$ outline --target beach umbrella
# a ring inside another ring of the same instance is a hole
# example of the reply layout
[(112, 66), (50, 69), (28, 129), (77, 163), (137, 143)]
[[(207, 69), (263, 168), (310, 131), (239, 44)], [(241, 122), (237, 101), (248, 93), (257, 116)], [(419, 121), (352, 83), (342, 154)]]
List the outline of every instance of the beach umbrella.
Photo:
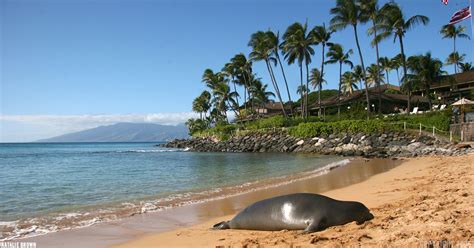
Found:
[(453, 106), (468, 105), (474, 105), (474, 101), (468, 100), (470, 99), (463, 98), (459, 100), (452, 104)]

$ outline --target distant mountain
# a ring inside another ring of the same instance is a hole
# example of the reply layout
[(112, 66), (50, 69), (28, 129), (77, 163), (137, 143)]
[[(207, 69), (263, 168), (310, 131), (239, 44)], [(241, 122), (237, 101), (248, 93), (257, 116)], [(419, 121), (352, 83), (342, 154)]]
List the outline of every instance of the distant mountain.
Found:
[(186, 126), (182, 124), (176, 126), (145, 123), (118, 123), (113, 125), (104, 126), (77, 132), (54, 137), (47, 139), (40, 140), (37, 142), (150, 142), (165, 141), (180, 138), (188, 138), (188, 130)]

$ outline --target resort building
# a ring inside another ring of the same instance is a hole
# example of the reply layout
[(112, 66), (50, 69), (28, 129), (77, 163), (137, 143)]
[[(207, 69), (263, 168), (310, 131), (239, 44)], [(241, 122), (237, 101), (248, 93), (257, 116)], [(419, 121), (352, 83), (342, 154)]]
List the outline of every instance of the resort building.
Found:
[[(464, 97), (471, 99), (472, 93), (474, 90), (474, 71), (466, 71), (468, 72), (459, 73), (440, 77), (434, 82), (430, 83), (430, 93), (434, 94), (435, 99), (445, 104), (451, 103)], [(415, 90), (413, 94), (424, 96), (423, 92), (420, 90)]]

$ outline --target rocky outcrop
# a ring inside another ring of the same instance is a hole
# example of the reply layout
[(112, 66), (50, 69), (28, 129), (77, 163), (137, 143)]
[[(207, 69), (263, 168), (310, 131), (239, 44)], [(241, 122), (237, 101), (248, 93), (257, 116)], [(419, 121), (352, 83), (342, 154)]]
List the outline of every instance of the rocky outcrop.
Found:
[(379, 134), (366, 134), (360, 133), (353, 135), (342, 133), (337, 135), (333, 134), (328, 136), (315, 137), (303, 139), (294, 137), (284, 132), (274, 132), (266, 133), (253, 132), (239, 136), (235, 136), (225, 141), (220, 141), (210, 138), (196, 138), (184, 140), (175, 140), (161, 146), (172, 148), (186, 148), (192, 151), (205, 152), (286, 152), (313, 153), (331, 155), (378, 157), (399, 156), (410, 157), (424, 155), (458, 155), (474, 151), (472, 148), (458, 148), (450, 143), (441, 141), (429, 136), (421, 136), (400, 132), (387, 132)]

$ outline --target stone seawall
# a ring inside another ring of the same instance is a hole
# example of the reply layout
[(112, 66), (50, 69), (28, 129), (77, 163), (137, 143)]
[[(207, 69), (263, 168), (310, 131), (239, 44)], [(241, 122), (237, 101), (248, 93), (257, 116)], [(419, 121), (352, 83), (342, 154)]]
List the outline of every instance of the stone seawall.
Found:
[(330, 154), (348, 156), (382, 157), (395, 156), (411, 157), (422, 155), (458, 155), (474, 151), (472, 148), (458, 148), (454, 145), (434, 138), (430, 136), (421, 136), (400, 132), (388, 132), (376, 134), (365, 134), (361, 133), (352, 135), (343, 133), (336, 135), (323, 136), (304, 139), (291, 136), (284, 132), (278, 131), (266, 133), (252, 132), (242, 135), (236, 136), (224, 141), (220, 141), (214, 138), (196, 138), (184, 140), (175, 140), (161, 146), (172, 148), (186, 148), (192, 151), (205, 152), (288, 152), (311, 153), (330, 155)]

